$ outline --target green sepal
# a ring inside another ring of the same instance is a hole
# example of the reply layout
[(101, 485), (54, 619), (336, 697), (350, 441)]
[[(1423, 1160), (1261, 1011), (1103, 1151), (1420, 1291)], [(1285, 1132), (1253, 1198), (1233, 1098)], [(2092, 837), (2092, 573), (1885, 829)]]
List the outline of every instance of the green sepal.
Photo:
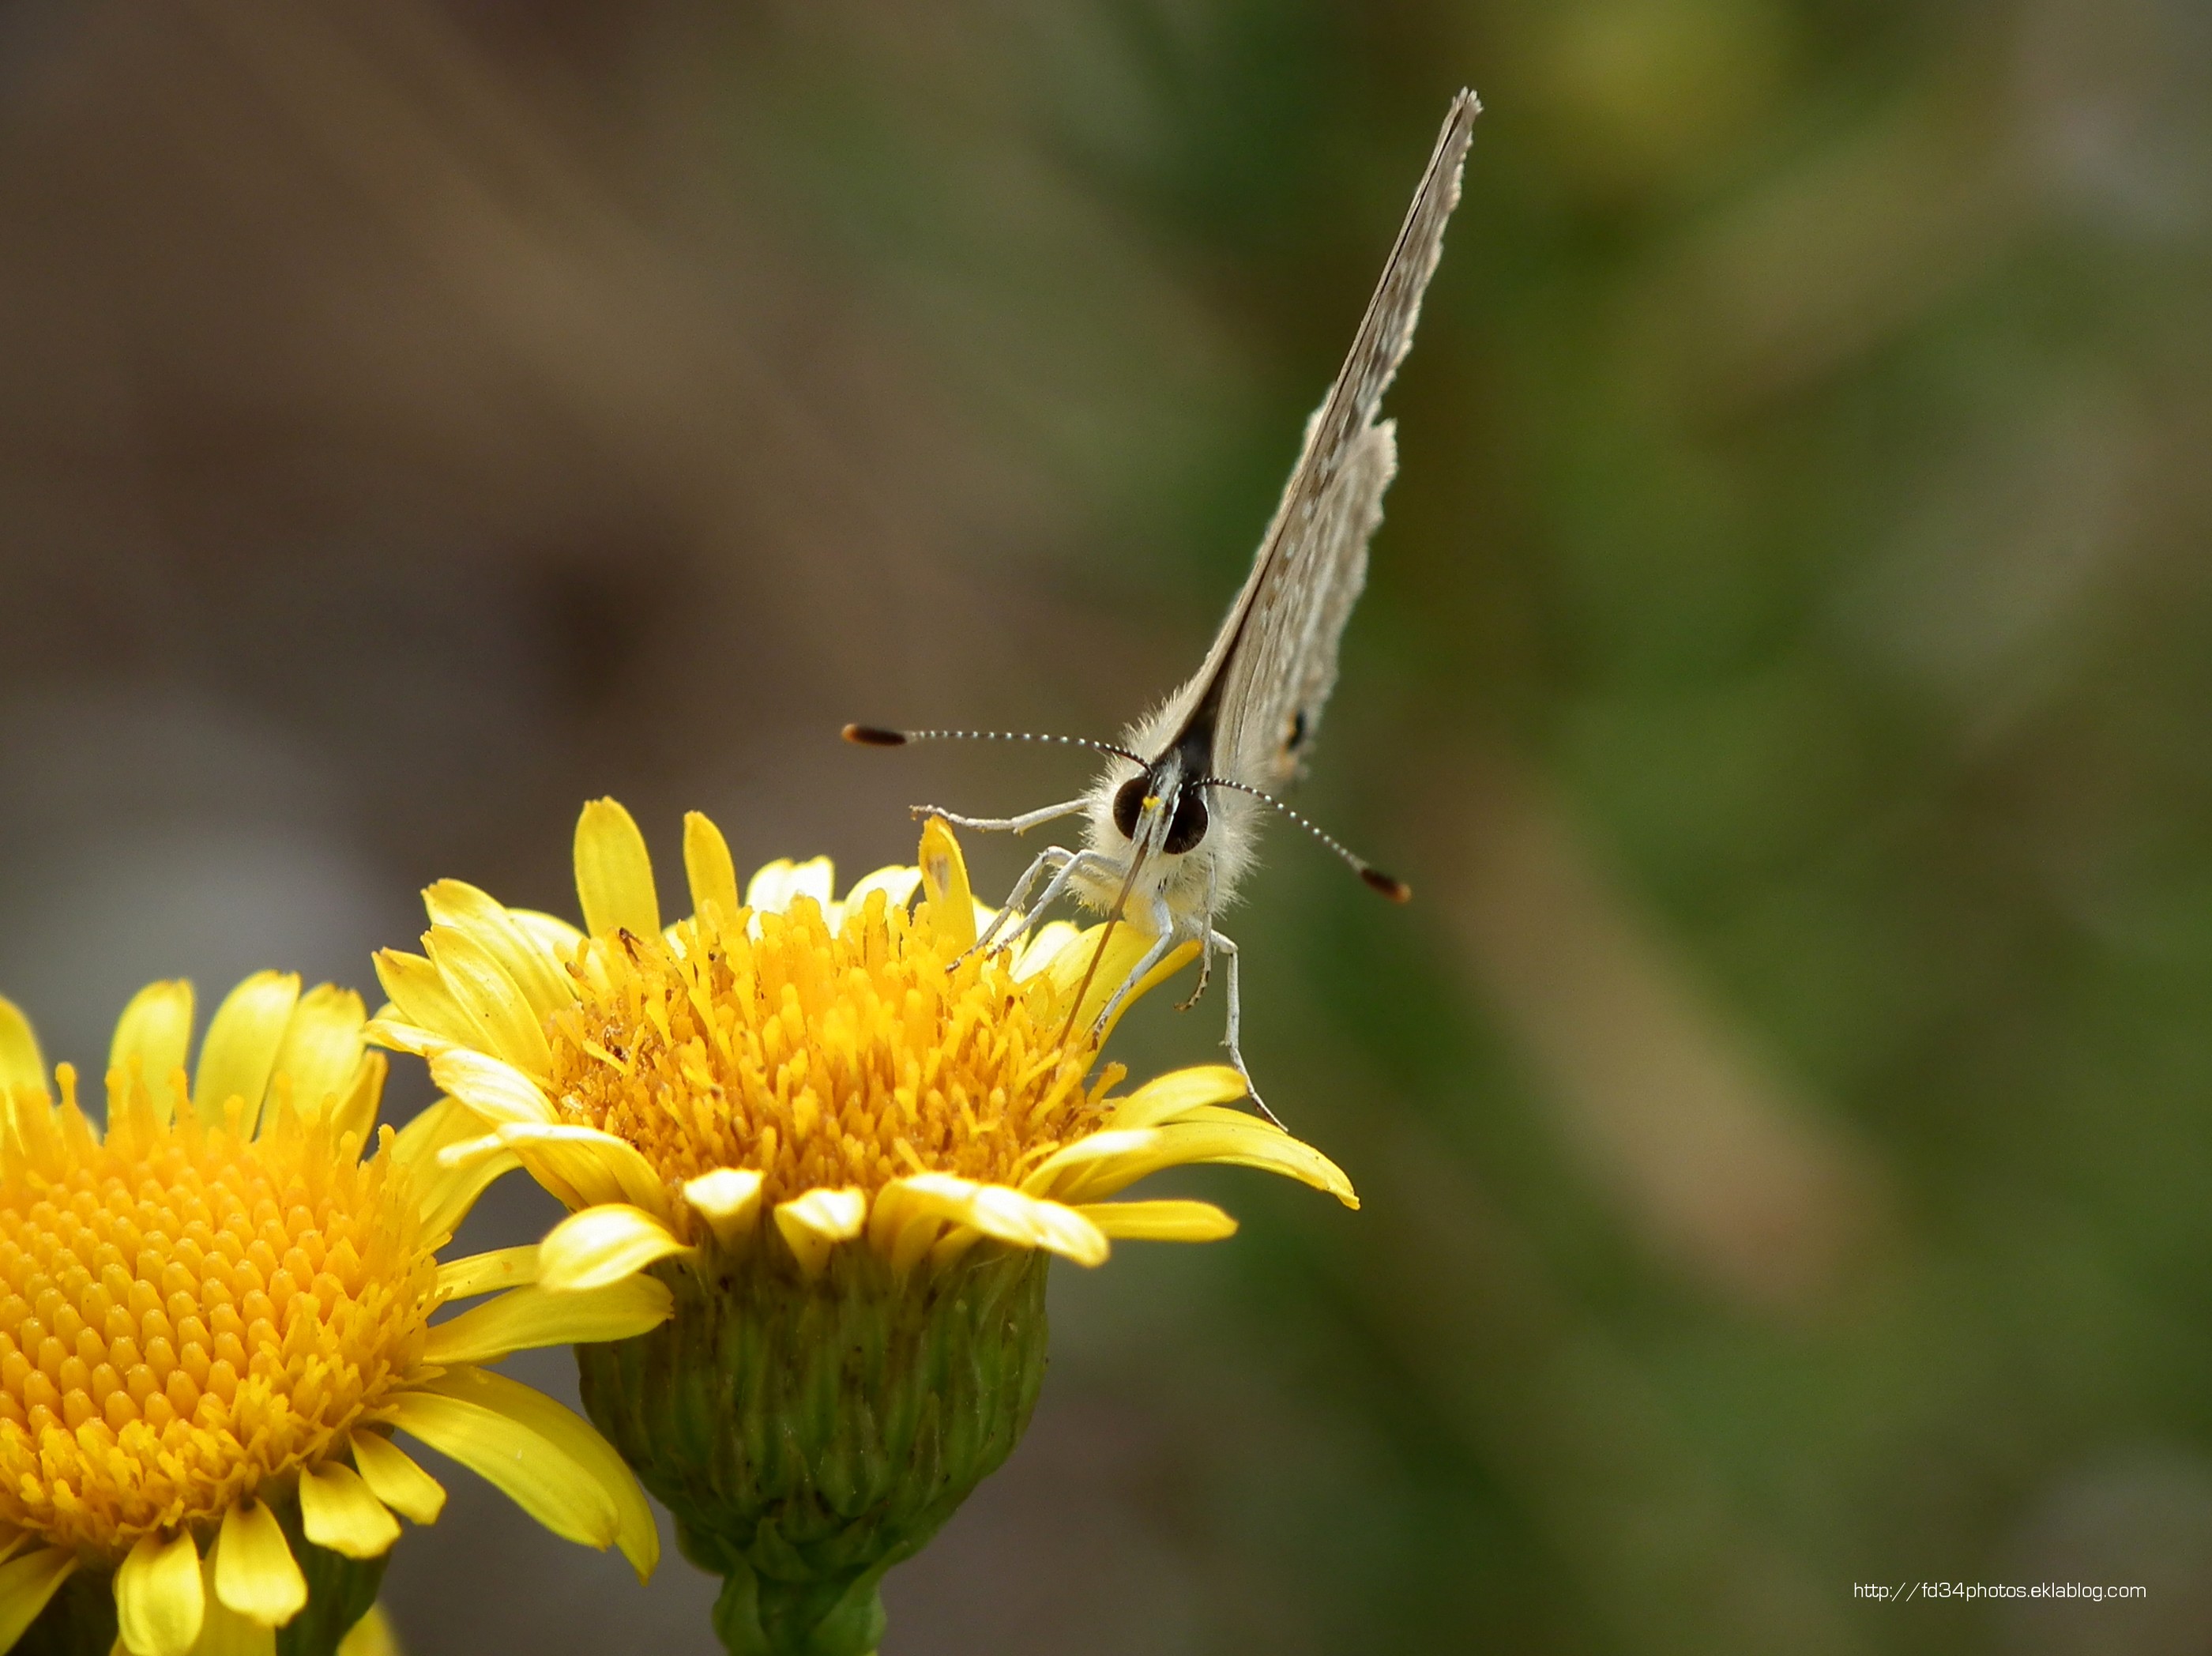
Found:
[(1003, 1462), (1027, 1425), (1042, 1379), (1047, 1348), (1044, 1291), (1048, 1255), (985, 1244), (951, 1265), (899, 1275), (867, 1245), (838, 1247), (821, 1278), (807, 1281), (785, 1251), (770, 1244), (736, 1256), (708, 1247), (696, 1263), (669, 1261), (653, 1269), (675, 1294), (675, 1315), (657, 1329), (624, 1342), (576, 1347), (583, 1400), (592, 1418), (676, 1519), (679, 1546), (696, 1564), (726, 1578), (714, 1615), (718, 1635), (734, 1656), (869, 1656), (884, 1636), (878, 1586), (891, 1565), (918, 1552), (982, 1478)]

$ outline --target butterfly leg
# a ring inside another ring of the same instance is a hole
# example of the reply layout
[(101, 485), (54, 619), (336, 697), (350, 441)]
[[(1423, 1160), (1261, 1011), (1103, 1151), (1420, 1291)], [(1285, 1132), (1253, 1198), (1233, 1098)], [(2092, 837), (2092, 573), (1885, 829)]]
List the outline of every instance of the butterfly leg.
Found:
[(1027, 917), (1024, 905), (1030, 892), (1048, 870), (1057, 872), (1076, 855), (1061, 847), (1047, 847), (1030, 865), (1009, 892), (991, 922), (968, 953), (972, 953), (992, 947), (1012, 919)]
[(910, 807), (911, 814), (916, 818), (937, 817), (957, 827), (976, 831), (1007, 831), (1019, 835), (1043, 824), (1077, 813), (1088, 806), (1087, 795), (1006, 819), (984, 819), (964, 816), (927, 805)]
[(1153, 943), (1127, 973), (1102, 1008), (1093, 1024), (1093, 1037), (1102, 1034), (1139, 983), (1158, 964), (1177, 941), (1173, 919), (1164, 900), (1155, 898), (1152, 905), (1152, 927), (1154, 933)]
[[(1113, 858), (1089, 849), (1071, 854), (1060, 850), (1060, 855), (1066, 858), (1034, 905), (1024, 912), (1021, 925), (1012, 936), (1024, 935), (1054, 901), (1065, 893), (1070, 883), (1085, 874), (1110, 876), (1121, 874), (1121, 866)], [(1037, 861), (1041, 864), (1053, 853), (1049, 852)]]
[[(1094, 851), (1071, 852), (1061, 847), (1049, 847), (1037, 857), (1014, 886), (995, 918), (970, 949), (952, 964), (957, 965), (972, 953), (1000, 944), (1010, 947), (1026, 936), (1048, 909), (1066, 890), (1068, 884), (1082, 872), (1100, 872), (1113, 868), (1112, 861)], [(1035, 904), (1024, 907), (1029, 891), (1049, 868), (1054, 878)], [(1009, 930), (1009, 921), (1018, 919)]]
[(1201, 953), (1197, 981), (1190, 995), (1176, 1007), (1177, 1011), (1186, 1011), (1195, 1006), (1209, 984), (1216, 935), (1212, 926), (1212, 917), (1216, 909), (1218, 859), (1208, 864), (1207, 897), (1203, 920), (1199, 929), (1201, 941)]
[(1233, 941), (1212, 929), (1208, 923), (1209, 944), (1222, 953), (1226, 960), (1225, 995), (1227, 1005), (1226, 1030), (1224, 1043), (1234, 1066), (1246, 1083), (1250, 1101), (1269, 1122), (1280, 1129), (1284, 1125), (1260, 1095), (1240, 1050), (1241, 1008), (1238, 947)]

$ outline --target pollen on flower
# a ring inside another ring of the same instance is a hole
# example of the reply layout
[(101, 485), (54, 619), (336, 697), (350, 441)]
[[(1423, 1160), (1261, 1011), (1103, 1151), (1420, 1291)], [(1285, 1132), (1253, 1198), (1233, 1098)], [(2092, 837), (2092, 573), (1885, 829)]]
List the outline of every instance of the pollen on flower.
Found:
[(1109, 1064), (1085, 1087), (1096, 1050), (1085, 1028), (1068, 1033), (1063, 990), (1039, 977), (1018, 981), (1004, 954), (977, 953), (953, 965), (959, 949), (933, 926), (927, 902), (913, 913), (875, 892), (835, 928), (812, 897), (796, 897), (784, 913), (740, 914), (733, 924), (712, 910), (674, 928), (672, 940), (621, 934), (619, 947), (579, 953), (572, 970), (581, 1000), (550, 1020), (550, 1094), (563, 1118), (627, 1139), (672, 1186), (721, 1166), (759, 1169), (770, 1202), (826, 1188), (874, 1189), (921, 1171), (1009, 1184), (1062, 1144), (1099, 1126), (1104, 1095), (1125, 1072)]
[(375, 1154), (362, 1160), (351, 1132), (337, 1138), (326, 1118), (304, 1124), (283, 1099), (257, 1138), (241, 1129), (238, 1099), (216, 1121), (185, 1105), (164, 1120), (137, 1077), (112, 1076), (110, 1130), (97, 1138), (74, 1100), (75, 1076), (63, 1065), (60, 1106), (23, 1089), (5, 1103), (10, 1128), (0, 1147), (0, 1521), (110, 1556), (145, 1533), (211, 1522), (265, 1481), (318, 1461), (420, 1358), (434, 1292), (434, 1259), (386, 1130)]

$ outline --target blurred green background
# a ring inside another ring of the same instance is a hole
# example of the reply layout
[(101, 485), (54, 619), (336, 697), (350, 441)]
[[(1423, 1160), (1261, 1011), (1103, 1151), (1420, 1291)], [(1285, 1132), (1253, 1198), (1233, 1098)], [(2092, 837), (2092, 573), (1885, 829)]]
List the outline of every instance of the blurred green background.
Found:
[[(842, 748), (844, 720), (1111, 733), (1188, 671), (1239, 578), (1457, 86), (1487, 105), (1418, 344), (1392, 399), (1403, 461), (1304, 807), (1418, 889), (1398, 911), (1285, 833), (1231, 928), (1246, 946), (1247, 1051), (1281, 1114), (1352, 1174), (1364, 1211), (1234, 1170), (1186, 1180), (1245, 1218), (1230, 1245), (1146, 1248), (1056, 1279), (1054, 1363), (1030, 1440), (927, 1552), (890, 1578), (889, 1656), (948, 1653), (2212, 1652), (2212, 14), (2196, 0), (1075, 0), (713, 4), (690, 0), (184, 0), (154, 9), (17, 0), (0, 9), (0, 984), (81, 1062), (142, 981), (286, 965), (372, 989), (367, 953), (419, 930), (413, 891), (442, 874), (560, 909), (577, 806), (616, 793), (672, 857), (683, 808), (717, 814), (744, 864), (829, 849), (850, 874), (912, 854), (914, 801), (990, 813), (1066, 796), (1082, 768), (1051, 752)], [(674, 1558), (647, 1591), (459, 1476), (447, 1519), (400, 1547), (389, 1597), (412, 1651), (707, 1649), (708, 1583)], [(1869, 1604), (1854, 1583), (2053, 1580), (2146, 1586), (2138, 1604)], [(1158, 995), (1117, 1044), (1140, 1075), (1212, 1055), (1218, 1002), (1178, 1019)], [(545, 1215), (510, 1180), (477, 1228), (520, 1236)], [(1003, 890), (1023, 850), (975, 845), (980, 885)], [(565, 1356), (514, 1367), (574, 1395)]]

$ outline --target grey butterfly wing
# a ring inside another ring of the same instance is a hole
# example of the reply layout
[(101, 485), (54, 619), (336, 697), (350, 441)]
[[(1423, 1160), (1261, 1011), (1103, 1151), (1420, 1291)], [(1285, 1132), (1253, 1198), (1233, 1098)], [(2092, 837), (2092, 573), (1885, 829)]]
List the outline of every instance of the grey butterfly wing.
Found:
[(1216, 768), (1228, 778), (1271, 793), (1279, 791), (1297, 778), (1337, 677), (1340, 638), (1367, 577), (1367, 546), (1382, 517), (1382, 498), (1396, 470), (1394, 425), (1384, 421), (1354, 435), (1300, 533), (1284, 541), (1276, 571), (1255, 598), (1242, 643), (1231, 659), (1215, 745)]
[(1349, 354), (1329, 393), (1310, 423), (1302, 452), (1251, 573), (1201, 671), (1187, 691), (1194, 709), (1219, 674), (1219, 719), (1213, 746), (1215, 770), (1231, 780), (1272, 791), (1294, 777), (1336, 677), (1339, 640), (1364, 581), (1367, 545), (1381, 517), (1381, 498), (1396, 467), (1393, 428), (1376, 419), (1378, 405), (1411, 344), (1426, 286), (1438, 263), (1444, 227), (1458, 199), (1462, 164), (1479, 105), (1471, 92), (1455, 98)]

